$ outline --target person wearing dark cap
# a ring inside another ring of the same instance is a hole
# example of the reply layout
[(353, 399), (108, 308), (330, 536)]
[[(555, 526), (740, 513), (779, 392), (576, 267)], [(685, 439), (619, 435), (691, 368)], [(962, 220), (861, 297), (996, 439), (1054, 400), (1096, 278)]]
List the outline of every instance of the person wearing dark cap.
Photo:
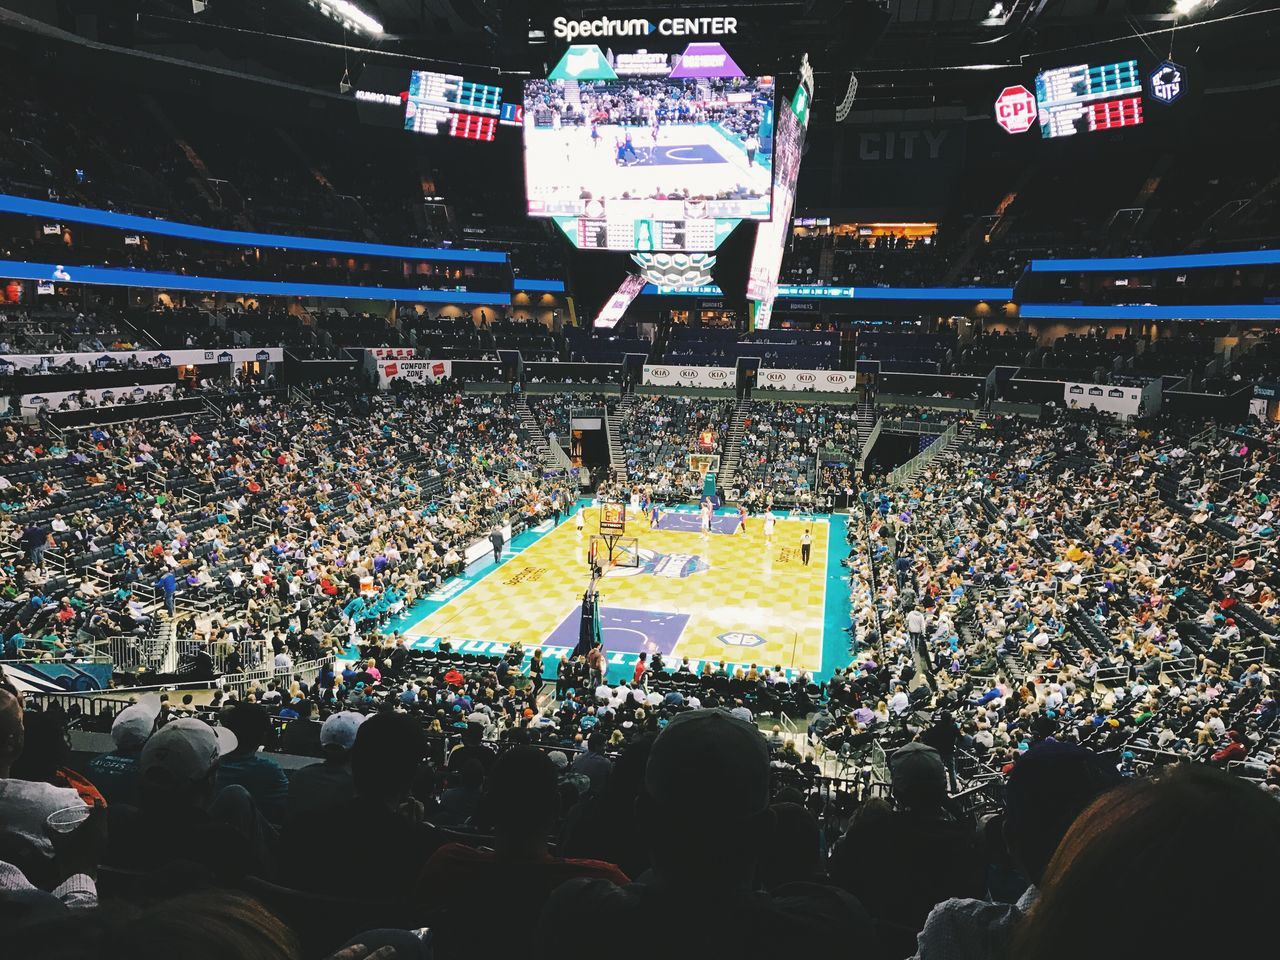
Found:
[(287, 813), (288, 778), (276, 761), (258, 752), (272, 732), (271, 719), (265, 708), (257, 704), (244, 702), (223, 709), (218, 721), (235, 735), (238, 745), (220, 763), (217, 776), (218, 788), (234, 784), (242, 785), (253, 799), (261, 812), (272, 824), (282, 823)]
[[(504, 752), (495, 763), (486, 782), (480, 805), (471, 822), (493, 833), (492, 850), (461, 843), (444, 844), (428, 860), (417, 883), (417, 900), (424, 906), (437, 934), (436, 946), (440, 955), (463, 955), (473, 946), (476, 930), (486, 930), (485, 950), (495, 956), (520, 953), (545, 901), (562, 882), (575, 877), (597, 878), (623, 884), (628, 879), (615, 865), (602, 861), (554, 856), (547, 850), (547, 836), (553, 831), (560, 811), (559, 770), (546, 753), (532, 745), (518, 745)], [(503, 904), (503, 924), (487, 929), (494, 902)]]
[(871, 921), (856, 899), (842, 890), (816, 883), (785, 883), (768, 892), (756, 888), (762, 845), (755, 839), (769, 834), (771, 821), (768, 748), (758, 729), (720, 709), (688, 711), (672, 719), (654, 741), (644, 775), (644, 790), (637, 802), (637, 818), (646, 831), (652, 869), (636, 882), (621, 887), (605, 880), (575, 879), (556, 889), (542, 914), (540, 935), (535, 938), (546, 957), (595, 957), (606, 942), (611, 960), (652, 957), (655, 943), (670, 945), (686, 956), (727, 956), (736, 960), (775, 959), (795, 951), (797, 931), (804, 930), (805, 950), (844, 950), (857, 943), (861, 956), (878, 956)]
[(828, 868), (832, 879), (861, 900), (876, 921), (887, 956), (905, 956), (911, 953), (928, 913), (935, 904), (952, 897), (981, 897), (985, 891), (985, 872), (971, 824), (954, 816), (947, 807), (947, 774), (937, 750), (917, 741), (897, 749), (888, 759), (894, 808), (879, 799), (864, 802), (834, 851)]
[(1006, 806), (1002, 826), (1004, 842), (1013, 863), (1029, 885), (1016, 903), (999, 903), (980, 899), (952, 898), (939, 903), (932, 909), (918, 938), (915, 960), (996, 960), (1001, 957), (1013, 931), (1037, 897), (1040, 880), (1059, 843), (1079, 813), (1102, 794), (1123, 782), (1114, 769), (1093, 753), (1076, 745), (1048, 740), (1033, 747), (1016, 761), (1005, 788)]
[(281, 865), (281, 881), (294, 888), (331, 893), (335, 855), (333, 846), (315, 840), (328, 835), (339, 825), (356, 824), (366, 841), (395, 854), (378, 862), (377, 877), (381, 890), (409, 890), (430, 855), (441, 845), (442, 838), (437, 828), (426, 820), (426, 806), (414, 796), (426, 750), (426, 740), (421, 721), (406, 714), (378, 713), (360, 723), (355, 735), (350, 762), (355, 795), (352, 800), (290, 818), (281, 832), (278, 850), (288, 851), (288, 863)]

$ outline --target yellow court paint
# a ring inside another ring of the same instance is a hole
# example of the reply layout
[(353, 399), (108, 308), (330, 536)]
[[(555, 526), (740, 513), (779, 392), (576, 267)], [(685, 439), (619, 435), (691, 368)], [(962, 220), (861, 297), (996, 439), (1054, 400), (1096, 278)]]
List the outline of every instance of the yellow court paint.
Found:
[[(650, 530), (648, 522), (629, 511), (626, 535), (638, 539), (641, 552), (698, 556), (708, 567), (679, 578), (616, 570), (600, 581), (602, 607), (685, 614), (690, 618), (669, 660), (683, 657), (816, 670), (821, 668), (829, 526), (825, 521), (777, 520), (771, 546), (764, 542), (761, 517), (750, 517), (746, 532), (732, 535)], [(585, 510), (586, 527), (580, 536), (571, 518), (496, 569), (441, 608), (405, 631), (408, 636), (447, 636), (455, 640), (519, 641), (527, 647), (539, 646), (569, 614), (577, 611), (588, 581), (586, 554), (592, 534), (598, 533), (597, 510)], [(807, 526), (814, 538), (810, 566), (801, 565), (800, 539)], [(759, 635), (765, 643), (743, 646), (734, 634)], [(692, 567), (677, 561), (665, 564), (667, 570)]]

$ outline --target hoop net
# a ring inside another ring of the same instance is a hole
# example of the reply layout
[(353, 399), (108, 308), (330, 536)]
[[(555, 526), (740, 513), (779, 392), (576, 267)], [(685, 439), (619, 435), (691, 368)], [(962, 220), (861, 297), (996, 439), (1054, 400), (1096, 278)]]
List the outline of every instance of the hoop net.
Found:
[(588, 564), (592, 567), (599, 566), (603, 571), (616, 567), (638, 567), (640, 563), (640, 550), (638, 538), (603, 535), (593, 535), (588, 550)]

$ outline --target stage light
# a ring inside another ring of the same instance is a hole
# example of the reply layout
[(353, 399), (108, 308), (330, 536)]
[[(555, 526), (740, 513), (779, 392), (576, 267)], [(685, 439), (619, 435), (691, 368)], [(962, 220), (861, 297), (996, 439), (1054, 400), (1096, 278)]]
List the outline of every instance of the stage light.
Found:
[(384, 33), (382, 24), (348, 0), (310, 0), (312, 5), (334, 19), (345, 24), (350, 29), (376, 36)]
[(1205, 0), (1175, 0), (1173, 7), (1173, 12), (1178, 16), (1188, 16), (1202, 4)]

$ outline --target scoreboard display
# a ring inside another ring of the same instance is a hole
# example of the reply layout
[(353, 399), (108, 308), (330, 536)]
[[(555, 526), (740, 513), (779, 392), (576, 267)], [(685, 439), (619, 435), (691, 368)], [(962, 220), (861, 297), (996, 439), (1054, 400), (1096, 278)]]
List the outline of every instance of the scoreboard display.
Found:
[(494, 140), (503, 104), (501, 87), (469, 81), (460, 76), (426, 71), (412, 71), (405, 97), (404, 128), (413, 132), (430, 135), (445, 135), (462, 139), (489, 141)]
[(1143, 123), (1143, 82), (1137, 59), (1131, 59), (1103, 65), (1081, 64), (1043, 70), (1035, 78), (1035, 96), (1039, 112), (1041, 138), (1052, 139), (1083, 133), (1137, 126)]

